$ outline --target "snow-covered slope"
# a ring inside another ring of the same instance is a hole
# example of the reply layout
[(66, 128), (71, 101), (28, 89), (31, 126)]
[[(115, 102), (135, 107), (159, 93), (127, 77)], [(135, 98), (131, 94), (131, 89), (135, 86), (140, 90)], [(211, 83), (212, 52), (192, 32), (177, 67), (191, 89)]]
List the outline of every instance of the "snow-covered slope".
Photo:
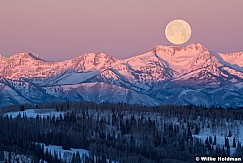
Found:
[(0, 83), (0, 104), (3, 105), (14, 105), (24, 103), (28, 103), (28, 100), (27, 100), (16, 92), (16, 91), (12, 89), (8, 86), (4, 85), (5, 84)]
[(222, 57), (224, 61), (230, 64), (234, 65), (238, 65), (239, 67), (243, 67), (243, 52), (237, 52), (235, 53), (231, 53), (225, 54), (219, 53), (220, 57)]
[(127, 89), (119, 86), (109, 84), (101, 82), (96, 83), (96, 82), (92, 83), (86, 83), (74, 85), (70, 85), (45, 87), (47, 93), (57, 98), (61, 98), (68, 99), (71, 101), (93, 101), (98, 102), (98, 103), (107, 101), (116, 103), (120, 102), (134, 104), (139, 103), (137, 104), (148, 105), (160, 105), (161, 103), (160, 101), (152, 98), (146, 95), (138, 93), (132, 90)]
[(50, 99), (54, 101), (59, 100), (64, 101), (69, 99), (75, 101), (90, 100), (98, 102), (104, 101), (117, 102), (137, 103), (147, 105), (157, 105), (165, 103), (184, 104), (218, 105), (229, 106), (243, 106), (243, 97), (241, 92), (243, 92), (243, 52), (225, 54), (213, 52), (197, 42), (184, 47), (159, 45), (145, 53), (128, 59), (122, 60), (116, 59), (103, 53), (87, 53), (62, 62), (49, 62), (42, 59), (37, 55), (32, 53), (19, 53), (7, 58), (1, 55), (0, 62), (1, 89), (0, 94), (2, 98), (0, 105), (4, 105), (31, 102), (44, 102)]

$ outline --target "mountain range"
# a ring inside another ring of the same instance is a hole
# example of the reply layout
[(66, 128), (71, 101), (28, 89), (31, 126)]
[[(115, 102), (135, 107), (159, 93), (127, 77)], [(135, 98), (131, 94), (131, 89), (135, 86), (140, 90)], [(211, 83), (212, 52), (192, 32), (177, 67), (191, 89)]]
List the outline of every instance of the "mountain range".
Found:
[(144, 53), (124, 60), (118, 59), (100, 52), (96, 53), (87, 53), (65, 61), (59, 62), (46, 61), (36, 54), (30, 53), (17, 53), (8, 58), (0, 55), (0, 106), (12, 105), (28, 103), (35, 103), (57, 101), (94, 101), (99, 103), (104, 101), (113, 102), (120, 102), (153, 106), (164, 104), (189, 105), (189, 104), (198, 105), (230, 107), (239, 107), (243, 106), (243, 52), (231, 53), (225, 54), (212, 51), (197, 42), (184, 47), (174, 46), (165, 46), (159, 45)]

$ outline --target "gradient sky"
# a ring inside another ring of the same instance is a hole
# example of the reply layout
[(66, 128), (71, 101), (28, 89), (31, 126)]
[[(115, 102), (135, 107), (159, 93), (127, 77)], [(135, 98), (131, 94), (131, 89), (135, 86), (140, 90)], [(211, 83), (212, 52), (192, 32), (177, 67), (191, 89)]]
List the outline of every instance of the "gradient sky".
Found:
[(192, 26), (192, 37), (186, 44), (194, 42), (200, 42), (210, 49), (219, 52), (230, 52), (243, 51), (243, 0), (139, 0), (48, 0), (1, 0), (0, 5), (0, 53), (7, 57), (18, 52), (33, 52), (40, 55), (43, 59), (48, 60), (61, 61), (88, 52), (98, 52), (100, 51), (117, 58), (126, 58), (148, 51), (158, 44), (165, 45), (172, 45), (165, 39), (164, 30), (167, 23), (172, 20), (180, 18), (186, 20)]

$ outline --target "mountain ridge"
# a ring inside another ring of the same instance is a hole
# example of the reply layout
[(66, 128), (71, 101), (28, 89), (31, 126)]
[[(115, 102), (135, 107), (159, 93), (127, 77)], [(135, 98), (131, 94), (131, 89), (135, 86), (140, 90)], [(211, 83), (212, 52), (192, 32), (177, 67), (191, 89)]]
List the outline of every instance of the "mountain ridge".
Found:
[[(193, 43), (183, 47), (158, 45), (145, 53), (125, 59), (117, 59), (102, 52), (92, 53), (86, 53), (70, 59), (60, 62), (45, 61), (39, 56), (33, 53), (19, 53), (7, 58), (3, 56), (0, 59), (0, 90), (10, 89), (31, 103), (45, 101), (48, 99), (59, 101), (64, 101), (68, 99), (72, 101), (84, 100), (100, 102), (107, 100), (111, 102), (117, 102), (118, 97), (125, 97), (120, 101), (130, 103), (136, 103), (146, 105), (175, 104), (214, 105), (215, 101), (217, 105), (238, 107), (243, 105), (243, 94), (241, 93), (243, 88), (243, 52), (232, 53), (226, 54), (214, 52), (199, 43)], [(20, 103), (12, 95), (7, 94), (11, 100), (4, 102), (15, 104)], [(65, 98), (58, 97), (44, 88), (53, 89), (58, 94), (65, 96)], [(92, 96), (86, 96), (84, 92), (79, 87), (84, 89), (91, 90)], [(101, 95), (103, 93), (109, 96), (109, 89), (113, 89), (112, 98), (107, 98)], [(66, 85), (72, 85), (71, 91), (56, 89), (59, 87), (64, 89)], [(88, 83), (100, 83), (95, 89)], [(37, 92), (41, 93), (41, 97), (35, 97)], [(225, 96), (221, 97), (218, 94), (223, 92)], [(76, 98), (70, 92), (76, 92)], [(0, 92), (0, 97), (6, 94)], [(212, 98), (217, 96), (217, 101)], [(3, 100), (0, 105), (5, 105)], [(13, 86), (17, 82), (19, 86)], [(211, 88), (213, 91), (206, 90)], [(105, 88), (98, 88), (98, 86), (103, 87)]]
[[(15, 56), (29, 56), (36, 59), (41, 59), (45, 62), (49, 62), (58, 63), (67, 61), (71, 60), (85, 56), (94, 55), (101, 55), (105, 56), (110, 57), (116, 60), (124, 60), (124, 61), (137, 56), (142, 55), (145, 53), (140, 54), (124, 59), (119, 59), (112, 56), (110, 56), (102, 52), (93, 52), (81, 54), (72, 58), (62, 61), (49, 61), (44, 59), (40, 57), (40, 55), (30, 52), (19, 52), (21, 53), (16, 53), (8, 57), (6, 57), (2, 54), (0, 54), (0, 59), (9, 59), (14, 57)], [(194, 49), (199, 50), (197, 49), (202, 49), (205, 51), (213, 51), (211, 50), (210, 50), (205, 46), (199, 43), (192, 43), (188, 45), (183, 47), (179, 46), (161, 45), (157, 45), (153, 48), (144, 53), (153, 51), (159, 51), (162, 49), (163, 51), (168, 50), (181, 50)], [(238, 51), (239, 52), (235, 52), (225, 53), (219, 52), (220, 56), (223, 55), (228, 57), (231, 56), (231, 57), (234, 56), (242, 57), (243, 53), (243, 50), (242, 52)], [(239, 64), (243, 64), (242, 62)]]

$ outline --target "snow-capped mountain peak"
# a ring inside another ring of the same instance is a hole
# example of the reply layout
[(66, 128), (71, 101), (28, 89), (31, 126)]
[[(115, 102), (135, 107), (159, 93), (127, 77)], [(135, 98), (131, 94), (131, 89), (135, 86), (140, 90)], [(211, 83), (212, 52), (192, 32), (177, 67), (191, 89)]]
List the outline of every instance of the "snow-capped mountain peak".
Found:
[[(156, 78), (156, 81), (161, 80), (170, 79), (174, 79), (182, 76), (191, 72), (194, 72), (205, 67), (211, 67), (220, 65), (220, 63), (214, 55), (204, 46), (198, 43), (194, 43), (185, 47), (175, 46), (168, 46), (158, 45), (151, 50), (143, 54), (124, 60), (135, 70), (139, 71), (143, 70), (143, 72), (147, 71), (147, 73), (154, 77), (160, 74), (167, 74), (166, 77), (159, 76), (159, 78)], [(195, 76), (195, 72), (193, 76), (186, 76), (191, 77)], [(155, 72), (151, 74), (151, 71)]]
[(100, 52), (96, 53), (86, 53), (77, 57), (73, 58), (74, 59), (69, 60), (70, 64), (72, 64), (76, 70), (81, 71), (93, 71), (105, 69), (112, 66), (112, 64), (116, 62), (117, 61), (119, 61), (113, 57), (112, 57)]
[(192, 51), (208, 51), (208, 49), (203, 45), (199, 43), (192, 43), (188, 45), (183, 47), (179, 46), (170, 46), (158, 45), (156, 46), (151, 50), (156, 52), (158, 51), (162, 51), (172, 53), (175, 51), (185, 51), (183, 52)]
[(203, 45), (199, 43), (192, 43), (190, 44), (183, 48), (185, 48), (194, 49), (202, 51), (208, 51), (208, 48), (207, 48)]
[[(234, 98), (235, 102), (234, 105), (243, 104), (242, 96), (243, 80), (243, 53), (237, 53), (223, 54), (210, 51), (206, 47), (199, 43), (194, 43), (184, 47), (176, 46), (168, 46), (158, 45), (145, 53), (123, 60), (117, 59), (102, 52), (92, 53), (86, 53), (62, 62), (48, 62), (41, 59), (38, 55), (31, 53), (19, 53), (7, 58), (0, 56), (0, 76), (2, 76), (2, 80), (0, 80), (0, 88), (4, 90), (4, 95), (7, 95), (16, 100), (14, 96), (18, 97), (22, 101), (35, 101), (35, 91), (42, 94), (43, 98), (36, 97), (36, 99), (43, 99), (47, 98), (56, 100), (61, 99), (68, 99), (76, 101), (83, 100), (89, 100), (100, 101), (104, 100), (117, 101), (117, 99), (107, 99), (102, 93), (110, 94), (108, 88), (114, 88), (113, 91), (120, 89), (118, 94), (114, 92), (114, 96), (124, 96), (125, 101), (129, 101), (129, 99), (138, 96), (144, 97), (145, 102), (142, 102), (140, 97), (138, 103), (145, 104), (158, 103), (171, 103), (175, 100), (177, 104), (189, 104), (187, 103), (197, 104), (203, 102), (203, 104), (212, 104), (214, 98), (219, 99), (217, 103), (225, 102), (224, 105), (231, 105), (233, 101), (226, 101), (230, 98)], [(104, 84), (96, 84), (96, 87), (92, 87), (92, 95), (88, 96), (83, 95), (91, 89), (92, 83), (107, 83)], [(100, 90), (99, 96), (96, 95), (95, 89)], [(190, 102), (192, 97), (197, 98)], [(13, 96), (7, 92), (13, 92)], [(109, 87), (104, 87), (108, 83)], [(146, 102), (146, 98), (151, 101)], [(222, 93), (225, 96), (221, 97)]]
[(23, 59), (26, 58), (24, 59), (28, 58), (37, 60), (40, 59), (39, 55), (32, 53), (17, 53), (13, 55), (9, 58), (12, 59)]
[(241, 67), (243, 67), (243, 52), (237, 52), (233, 53), (226, 53), (228, 54), (219, 53), (219, 54), (223, 59), (224, 60), (229, 63), (239, 65)]

